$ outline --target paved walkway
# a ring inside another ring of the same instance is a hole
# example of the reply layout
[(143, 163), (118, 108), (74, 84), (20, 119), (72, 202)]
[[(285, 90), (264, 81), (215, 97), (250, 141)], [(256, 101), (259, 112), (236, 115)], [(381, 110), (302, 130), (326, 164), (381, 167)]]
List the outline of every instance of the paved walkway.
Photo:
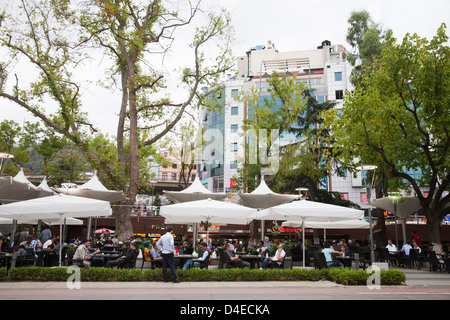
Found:
[(446, 273), (429, 272), (428, 270), (416, 270), (399, 268), (406, 273), (406, 285), (383, 287), (379, 289), (370, 289), (365, 286), (342, 286), (329, 281), (309, 282), (182, 282), (177, 284), (157, 282), (82, 282), (79, 289), (68, 289), (66, 282), (10, 282), (0, 283), (0, 300), (32, 300), (36, 299), (55, 300), (108, 300), (112, 299), (125, 300), (178, 300), (201, 301), (222, 300), (238, 302), (242, 300), (266, 301), (283, 300), (337, 300), (342, 299), (371, 300), (375, 299), (404, 300), (414, 299), (427, 300), (450, 300), (450, 274)]

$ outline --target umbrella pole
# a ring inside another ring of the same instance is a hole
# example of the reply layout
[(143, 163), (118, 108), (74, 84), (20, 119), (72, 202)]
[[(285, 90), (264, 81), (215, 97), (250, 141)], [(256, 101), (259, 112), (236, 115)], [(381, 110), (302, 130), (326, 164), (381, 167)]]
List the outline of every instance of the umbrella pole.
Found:
[(304, 224), (304, 220), (302, 220), (302, 239), (303, 255), (303, 259), (302, 263), (304, 269), (305, 267), (305, 233)]
[(261, 220), (261, 240), (264, 241), (265, 232), (264, 231), (265, 220)]
[(63, 237), (62, 232), (63, 228), (62, 227), (63, 223), (63, 219), (61, 215), (60, 220), (60, 235), (59, 252), (59, 265), (61, 268), (62, 256), (61, 258), (62, 252), (62, 245), (61, 245)]

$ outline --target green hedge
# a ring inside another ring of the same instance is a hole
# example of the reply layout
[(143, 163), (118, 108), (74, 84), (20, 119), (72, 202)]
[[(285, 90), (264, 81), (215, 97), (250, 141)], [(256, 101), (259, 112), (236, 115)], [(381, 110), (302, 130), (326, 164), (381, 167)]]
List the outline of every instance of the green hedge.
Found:
[[(314, 281), (327, 280), (344, 285), (367, 285), (367, 279), (372, 275), (363, 270), (356, 271), (348, 268), (306, 269), (297, 268), (293, 269), (271, 269), (263, 270), (255, 269), (251, 270), (246, 268), (242, 269), (237, 268), (227, 269), (203, 269), (193, 268), (189, 270), (177, 270), (178, 279), (185, 282), (206, 281)], [(139, 269), (122, 269), (100, 268), (92, 267), (88, 269), (81, 269), (80, 275), (82, 281), (163, 281), (162, 269), (150, 269), (142, 271)], [(37, 267), (24, 267), (22, 268), (12, 268), (9, 272), (9, 276), (6, 268), (0, 268), (0, 280), (5, 281), (66, 281), (71, 274), (67, 273), (67, 269), (64, 267), (55, 268)], [(382, 270), (380, 274), (381, 281), (381, 285), (399, 285), (404, 284), (406, 278), (404, 273), (398, 270)]]

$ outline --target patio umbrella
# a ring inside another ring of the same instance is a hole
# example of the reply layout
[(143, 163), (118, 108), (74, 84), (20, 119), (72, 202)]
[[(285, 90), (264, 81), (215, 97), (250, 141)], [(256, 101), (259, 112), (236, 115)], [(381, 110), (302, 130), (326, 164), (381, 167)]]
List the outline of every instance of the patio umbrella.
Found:
[(47, 189), (41, 185), (38, 187), (34, 186), (26, 177), (23, 171), (23, 167), (15, 177), (0, 177), (0, 203), (9, 203), (26, 200), (54, 195), (53, 191)]
[(166, 218), (165, 224), (179, 224), (202, 223), (206, 222), (213, 224), (248, 224), (251, 219), (251, 216), (256, 213), (256, 209), (254, 209), (227, 202), (219, 201), (211, 199), (207, 199), (162, 206), (160, 211), (160, 215)]
[[(280, 205), (285, 203), (296, 199), (300, 197), (300, 195), (280, 194), (273, 192), (267, 185), (264, 179), (263, 175), (261, 181), (257, 188), (253, 192), (249, 193), (238, 193), (239, 203), (245, 206), (258, 209), (264, 209), (275, 206)], [(265, 239), (264, 238), (264, 219), (261, 219), (261, 240)]]
[[(330, 222), (353, 219), (360, 220), (364, 218), (364, 211), (351, 208), (328, 204), (306, 200), (302, 200), (298, 201), (294, 201), (259, 211), (257, 213), (253, 218), (257, 220), (275, 220), (296, 221), (301, 223), (303, 230), (304, 230), (306, 222)], [(303, 266), (305, 266), (305, 245), (304, 232), (302, 232), (303, 241)]]
[(238, 195), (240, 199), (239, 201), (242, 205), (253, 208), (260, 209), (264, 209), (282, 204), (296, 199), (300, 197), (300, 195), (282, 194), (276, 193), (271, 190), (267, 185), (263, 177), (259, 185), (253, 192), (249, 193), (239, 193)]
[[(347, 220), (324, 222), (320, 222), (308, 221), (304, 223), (304, 228), (317, 229), (324, 229), (324, 239), (326, 236), (326, 230), (329, 229), (370, 229), (370, 224), (363, 220), (359, 220), (353, 219), (351, 220)], [(288, 227), (292, 227), (297, 228), (302, 226), (302, 222), (298, 221), (286, 221), (282, 223), (282, 226)]]
[(112, 202), (117, 202), (127, 200), (125, 196), (122, 191), (108, 190), (99, 180), (97, 175), (97, 171), (94, 171), (94, 174), (89, 181), (80, 186), (73, 188), (52, 188), (56, 191), (63, 194), (76, 196), (94, 199), (107, 201)]
[[(14, 220), (39, 219), (44, 221), (47, 219), (60, 219), (60, 229), (61, 239), (63, 239), (62, 234), (62, 226), (64, 218), (77, 217), (108, 216), (112, 214), (112, 211), (109, 202), (100, 200), (58, 194), (53, 196), (45, 197), (18, 202), (0, 206), (0, 217), (14, 219)], [(60, 245), (60, 265), (61, 263), (61, 259), (62, 245)]]
[[(47, 219), (43, 220), (39, 219), (28, 219), (18, 220), (17, 223), (20, 224), (26, 224), (35, 225), (39, 223), (39, 221), (48, 225), (59, 225), (61, 221), (60, 221), (59, 217), (58, 219)], [(83, 225), (83, 220), (78, 219), (74, 218), (65, 218), (65, 224), (68, 225)], [(0, 224), (5, 224), (5, 225), (9, 224), (13, 224), (13, 220), (8, 218), (0, 218)]]
[(198, 177), (197, 176), (189, 187), (181, 191), (169, 191), (163, 190), (164, 194), (172, 201), (176, 203), (179, 203), (191, 201), (211, 199), (216, 200), (223, 200), (227, 197), (227, 193), (214, 193), (209, 190), (202, 185)]

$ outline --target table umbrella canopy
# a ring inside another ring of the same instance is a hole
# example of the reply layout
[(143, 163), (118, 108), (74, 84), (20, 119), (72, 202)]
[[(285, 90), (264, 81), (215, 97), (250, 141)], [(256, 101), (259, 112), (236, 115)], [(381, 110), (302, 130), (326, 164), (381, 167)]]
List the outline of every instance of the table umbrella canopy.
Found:
[[(317, 229), (369, 229), (370, 226), (368, 222), (361, 220), (351, 219), (353, 220), (344, 220), (328, 222), (322, 222), (306, 221), (304, 224), (304, 228)], [(286, 221), (282, 223), (282, 226), (289, 227), (302, 227), (302, 221)]]
[(275, 206), (280, 205), (285, 203), (296, 199), (300, 197), (300, 195), (280, 194), (273, 192), (267, 185), (264, 179), (262, 179), (260, 184), (253, 192), (249, 193), (239, 193), (238, 195), (240, 199), (239, 203), (243, 205), (251, 208), (264, 209)]
[(32, 184), (26, 177), (22, 168), (15, 177), (0, 177), (0, 202), (3, 203), (13, 203), (13, 202), (26, 200), (54, 195), (54, 192), (48, 189), (42, 184), (37, 187)]
[(248, 224), (251, 220), (250, 216), (254, 215), (257, 209), (253, 209), (227, 202), (219, 201), (211, 199), (207, 199), (162, 206), (160, 210), (160, 215), (166, 218), (165, 224), (186, 224), (207, 222), (214, 224)]
[(209, 190), (202, 185), (198, 177), (196, 177), (191, 185), (187, 188), (181, 191), (169, 191), (163, 190), (164, 194), (172, 201), (176, 203), (180, 203), (199, 200), (213, 199), (214, 200), (222, 200), (227, 197), (227, 193), (214, 193)]
[[(83, 220), (78, 219), (74, 218), (65, 218), (65, 224), (68, 225), (83, 225)], [(39, 219), (26, 219), (24, 220), (19, 220), (18, 219), (17, 224), (25, 224), (36, 225), (39, 223)], [(61, 219), (57, 218), (58, 219), (49, 219), (41, 220), (41, 222), (46, 224), (49, 225), (58, 225), (61, 223)], [(0, 218), (0, 224), (13, 224), (13, 219), (7, 218)]]
[(259, 220), (283, 220), (304, 221), (327, 222), (352, 219), (362, 219), (364, 216), (364, 211), (356, 209), (334, 205), (317, 202), (306, 200), (300, 200), (298, 201), (294, 201), (259, 211), (255, 214), (254, 219)]
[[(28, 219), (40, 219), (45, 221), (45, 219), (60, 219), (60, 231), (61, 239), (63, 239), (62, 232), (62, 226), (64, 218), (75, 217), (108, 216), (112, 214), (112, 210), (109, 202), (105, 201), (80, 197), (59, 194), (53, 196), (45, 197), (18, 202), (0, 206), (0, 217), (17, 220)], [(60, 246), (59, 263), (61, 266), (62, 256), (62, 246)]]
[[(404, 196), (398, 198), (397, 205), (397, 217), (401, 218), (405, 218), (410, 215), (416, 212), (422, 208), (419, 201), (418, 197), (412, 196)], [(394, 200), (388, 197), (384, 198), (380, 198), (373, 200), (370, 204), (374, 206), (388, 211), (394, 213)]]
[[(301, 200), (299, 201), (294, 201), (259, 211), (255, 216), (255, 219), (260, 220), (274, 220), (299, 221), (302, 225), (303, 230), (306, 222), (331, 222), (345, 220), (356, 219), (360, 220), (364, 218), (364, 211), (351, 208), (328, 204), (306, 200)], [(304, 238), (305, 232), (302, 232), (303, 254), (303, 266), (305, 266), (305, 240)]]
[(28, 200), (0, 206), (0, 217), (18, 220), (27, 219), (40, 219), (44, 221), (47, 219), (62, 219), (68, 217), (108, 216), (112, 214), (110, 202), (80, 197), (70, 196), (62, 194)]
[(108, 190), (99, 180), (97, 175), (97, 171), (95, 171), (91, 179), (82, 185), (74, 188), (52, 188), (59, 193), (76, 196), (94, 199), (107, 201), (112, 202), (117, 202), (127, 200), (125, 196), (122, 191)]

